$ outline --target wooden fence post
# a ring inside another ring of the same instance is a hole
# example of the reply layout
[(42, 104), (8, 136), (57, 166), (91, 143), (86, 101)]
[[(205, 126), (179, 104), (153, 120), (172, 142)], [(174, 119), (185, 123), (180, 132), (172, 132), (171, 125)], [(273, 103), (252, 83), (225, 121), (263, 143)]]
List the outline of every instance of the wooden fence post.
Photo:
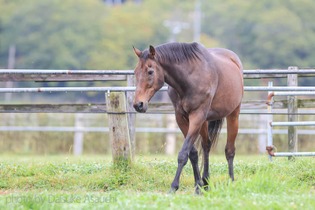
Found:
[[(290, 122), (297, 121), (297, 116), (296, 114), (298, 109), (296, 96), (288, 96), (287, 101), (288, 99), (288, 121)], [(297, 136), (296, 127), (294, 126), (288, 126), (288, 146), (289, 152), (296, 152), (297, 150)], [(288, 88), (289, 87), (294, 87), (298, 85), (298, 79), (297, 74), (288, 74), (287, 81)], [(289, 70), (295, 70), (299, 69), (296, 67), (292, 67), (292, 66), (287, 69)], [(293, 159), (293, 157), (288, 157), (289, 160)]]
[[(134, 108), (133, 107), (134, 92), (126, 92), (127, 102), (127, 113), (128, 111), (127, 117), (129, 129), (129, 134), (131, 146), (131, 158), (134, 159), (135, 153), (136, 142), (135, 133), (135, 128), (136, 118), (136, 114), (131, 112), (135, 112)], [(134, 75), (127, 75), (127, 86), (130, 87), (135, 86), (135, 82)]]
[(130, 139), (129, 132), (128, 123), (126, 111), (126, 101), (124, 92), (110, 92), (106, 94), (106, 101), (108, 117), (109, 131), (109, 135), (112, 146), (112, 154), (114, 165), (119, 166), (127, 166), (131, 163), (132, 159), (132, 152)]

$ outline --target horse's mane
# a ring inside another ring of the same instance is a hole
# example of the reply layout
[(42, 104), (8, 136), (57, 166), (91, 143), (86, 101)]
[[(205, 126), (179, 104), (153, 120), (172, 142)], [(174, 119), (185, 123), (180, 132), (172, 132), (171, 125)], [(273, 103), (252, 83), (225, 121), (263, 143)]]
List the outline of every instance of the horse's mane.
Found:
[(200, 60), (202, 56), (202, 45), (199, 44), (195, 42), (193, 43), (180, 43), (174, 42), (172, 43), (168, 43), (160, 45), (155, 48), (156, 50), (156, 55), (158, 60), (161, 61), (169, 63), (177, 63), (188, 62), (196, 59)]

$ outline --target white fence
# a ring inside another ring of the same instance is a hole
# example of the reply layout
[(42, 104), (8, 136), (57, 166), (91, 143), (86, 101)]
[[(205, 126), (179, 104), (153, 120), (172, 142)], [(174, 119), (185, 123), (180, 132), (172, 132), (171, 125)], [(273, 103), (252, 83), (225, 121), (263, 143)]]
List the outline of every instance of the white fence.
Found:
[[(178, 129), (158, 128), (149, 130), (148, 128), (132, 128), (132, 122), (134, 122), (134, 112), (130, 105), (132, 101), (132, 91), (136, 90), (133, 86), (133, 70), (40, 70), (18, 69), (0, 69), (0, 81), (4, 82), (27, 81), (93, 81), (116, 80), (128, 80), (128, 87), (52, 87), (22, 88), (13, 88), (11, 84), (4, 88), (0, 88), (0, 93), (19, 93), (62, 92), (85, 92), (89, 91), (96, 92), (104, 92), (107, 94), (114, 92), (125, 92), (127, 101), (127, 109), (119, 114), (125, 114), (128, 119), (130, 128), (128, 134), (132, 144), (134, 137), (130, 136), (129, 132), (178, 132)], [(244, 78), (263, 78), (288, 77), (288, 86), (282, 87), (266, 86), (248, 86), (244, 87), (245, 92), (256, 91), (268, 91), (269, 95), (269, 99), (276, 96), (289, 96), (287, 104), (289, 104), (288, 111), (284, 110), (284, 103), (269, 103), (269, 105), (276, 106), (277, 109), (268, 109), (264, 101), (255, 102), (249, 101), (243, 101), (242, 106), (241, 114), (265, 114), (269, 116), (277, 114), (285, 114), (289, 116), (289, 121), (293, 122), (296, 115), (304, 115), (315, 114), (314, 110), (300, 111), (298, 113), (298, 108), (295, 96), (300, 95), (309, 96), (315, 94), (315, 87), (301, 87), (297, 86), (297, 75), (307, 76), (315, 74), (315, 69), (299, 69), (295, 67), (290, 67), (286, 70), (282, 69), (275, 69), (265, 70), (261, 69), (255, 70), (244, 70)], [(77, 113), (108, 113), (108, 108), (106, 103), (100, 105), (88, 104), (46, 104), (42, 105), (34, 104), (27, 104), (21, 105), (4, 103), (0, 105), (0, 112), (5, 113), (46, 112)], [(38, 128), (44, 130), (80, 132), (103, 132), (108, 130), (105, 128), (83, 128), (79, 126), (76, 128)], [(295, 155), (301, 155), (295, 152), (295, 146), (297, 139), (297, 131), (291, 123), (288, 130), (289, 134), (289, 144), (290, 156)], [(171, 104), (157, 104), (148, 112), (155, 113), (173, 113)], [(0, 130), (5, 131), (11, 130), (20, 131), (36, 130), (36, 127), (32, 128), (28, 127), (21, 128), (17, 127), (1, 127)], [(272, 145), (272, 135), (268, 134), (268, 143), (270, 154), (280, 157), (280, 153), (272, 153), (270, 149)], [(240, 133), (245, 132), (261, 133), (261, 131), (249, 131), (245, 129), (240, 129)], [(268, 126), (272, 124), (272, 117), (268, 123)], [(80, 139), (83, 135), (75, 135)], [(162, 91), (168, 88), (163, 86)], [(270, 130), (267, 125), (266, 130)], [(267, 93), (266, 95), (266, 103), (267, 101)], [(311, 107), (311, 105), (306, 106)]]

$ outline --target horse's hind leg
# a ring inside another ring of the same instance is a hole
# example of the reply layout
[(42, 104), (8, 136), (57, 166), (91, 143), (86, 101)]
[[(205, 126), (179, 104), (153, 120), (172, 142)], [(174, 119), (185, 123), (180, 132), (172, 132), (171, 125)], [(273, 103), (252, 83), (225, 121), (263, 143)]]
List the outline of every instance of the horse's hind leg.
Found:
[(238, 128), (239, 120), (238, 122), (240, 110), (240, 106), (238, 106), (230, 115), (226, 117), (227, 123), (227, 141), (225, 149), (225, 153), (228, 164), (229, 174), (229, 175), (233, 182), (234, 180), (234, 173), (233, 164), (235, 153), (235, 140), (238, 133)]
[(198, 152), (194, 145), (189, 154), (189, 158), (191, 162), (193, 170), (195, 182), (195, 188), (196, 186), (195, 192), (196, 194), (200, 194), (200, 189), (198, 189), (202, 186), (200, 172), (198, 166)]

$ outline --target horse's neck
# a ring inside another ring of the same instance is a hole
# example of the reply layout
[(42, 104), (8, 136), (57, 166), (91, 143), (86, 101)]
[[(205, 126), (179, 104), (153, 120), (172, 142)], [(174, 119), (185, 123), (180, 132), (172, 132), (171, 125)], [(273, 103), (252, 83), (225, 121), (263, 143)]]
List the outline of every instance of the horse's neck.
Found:
[(205, 68), (203, 63), (195, 63), (193, 64), (185, 64), (187, 65), (180, 64), (176, 64), (162, 65), (164, 72), (164, 80), (169, 86), (173, 87), (176, 91), (182, 98), (188, 95), (192, 92), (196, 93), (208, 91), (210, 88), (215, 89), (218, 84), (219, 80), (219, 76), (218, 72), (214, 67), (211, 71), (209, 68)]
[(181, 67), (176, 65), (166, 65), (164, 69), (164, 78), (166, 83), (170, 86), (174, 88), (180, 95), (185, 94), (185, 90), (186, 92), (188, 87), (189, 88), (188, 74), (189, 73), (184, 71), (186, 70)]

